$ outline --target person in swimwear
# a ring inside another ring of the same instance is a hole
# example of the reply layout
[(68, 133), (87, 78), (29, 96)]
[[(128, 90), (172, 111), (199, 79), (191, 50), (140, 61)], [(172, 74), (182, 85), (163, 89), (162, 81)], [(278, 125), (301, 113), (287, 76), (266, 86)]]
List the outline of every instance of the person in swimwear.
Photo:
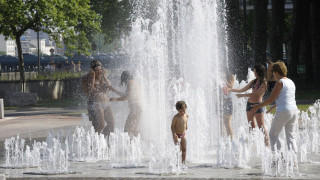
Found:
[(264, 121), (264, 109), (262, 108), (257, 109), (257, 111), (253, 112), (249, 111), (252, 109), (252, 105), (259, 104), (261, 103), (265, 92), (267, 88), (267, 82), (265, 78), (265, 67), (261, 64), (259, 64), (254, 66), (254, 74), (256, 78), (256, 79), (252, 80), (251, 82), (241, 89), (230, 89), (231, 92), (244, 92), (252, 88), (252, 92), (247, 94), (237, 94), (235, 95), (239, 98), (244, 97), (248, 97), (248, 100), (246, 108), (247, 115), (247, 119), (250, 124), (249, 130), (251, 131), (252, 129), (256, 127), (255, 123), (254, 122), (254, 118), (256, 119), (259, 129), (262, 129), (265, 139), (265, 145), (269, 147), (269, 139), (266, 127)]
[(119, 101), (128, 101), (129, 109), (130, 111), (125, 123), (124, 132), (128, 132), (129, 136), (131, 137), (135, 136), (136, 138), (140, 132), (139, 128), (140, 122), (142, 115), (141, 101), (140, 96), (141, 98), (140, 91), (141, 93), (140, 87), (138, 83), (134, 78), (129, 71), (123, 71), (121, 75), (121, 85), (125, 85), (126, 89), (125, 93), (123, 93), (111, 87), (109, 88), (115, 93), (121, 97), (116, 98), (114, 97), (110, 98), (111, 103), (112, 102)]
[(228, 137), (230, 136), (232, 142), (233, 138), (233, 133), (231, 125), (231, 121), (233, 110), (233, 106), (231, 94), (230, 95), (229, 89), (233, 88), (235, 79), (235, 76), (231, 74), (228, 72), (226, 72), (224, 77), (223, 80), (225, 84), (226, 85), (222, 88), (223, 92), (223, 118)]
[(89, 120), (92, 121), (92, 124), (96, 132), (101, 133), (108, 136), (112, 132), (114, 132), (114, 117), (107, 94), (107, 91), (112, 88), (106, 76), (106, 70), (102, 66), (101, 61), (93, 60), (90, 64), (90, 70), (88, 74), (83, 77), (82, 82), (82, 87), (88, 99), (88, 110)]
[(182, 163), (185, 163), (186, 155), (186, 145), (187, 147), (185, 133), (188, 128), (187, 124), (188, 116), (186, 113), (187, 106), (185, 102), (183, 101), (178, 101), (176, 104), (176, 108), (178, 112), (173, 118), (172, 121), (171, 128), (173, 136), (174, 143), (177, 145), (178, 143), (178, 139), (180, 139), (181, 140), (180, 145), (180, 149), (182, 152)]

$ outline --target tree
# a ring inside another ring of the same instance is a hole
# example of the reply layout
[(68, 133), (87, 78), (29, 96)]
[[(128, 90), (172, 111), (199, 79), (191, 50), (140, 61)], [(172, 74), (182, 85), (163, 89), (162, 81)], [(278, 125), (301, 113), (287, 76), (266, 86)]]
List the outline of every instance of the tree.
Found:
[(271, 30), (270, 45), (270, 50), (271, 58), (274, 60), (282, 60), (283, 58), (283, 46), (284, 22), (284, 10), (285, 0), (272, 0), (272, 4), (271, 23), (271, 27), (270, 32)]
[(77, 49), (78, 52), (88, 53), (91, 43), (89, 42), (95, 33), (96, 34), (100, 29), (100, 18), (91, 8), (89, 4), (89, 0), (11, 0), (0, 0), (0, 33), (4, 35), (7, 38), (11, 38), (16, 40), (19, 61), (20, 79), (23, 83), (25, 79), (24, 74), (24, 65), (20, 37), (24, 34), (26, 30), (31, 29), (37, 31), (42, 31), (50, 35), (56, 43), (63, 42), (69, 52)]
[(254, 0), (254, 29), (253, 27), (254, 37), (253, 41), (254, 57), (255, 63), (259, 63), (264, 64), (266, 60), (266, 56), (267, 36), (267, 10), (268, 0)]
[(291, 49), (289, 67), (289, 77), (296, 81), (298, 81), (302, 76), (297, 73), (297, 65), (301, 64), (305, 64), (305, 56), (309, 56), (308, 51), (309, 53), (308, 48), (304, 47), (307, 45), (308, 47), (308, 41), (309, 37), (305, 37), (302, 35), (308, 35), (308, 26), (309, 17), (308, 19), (309, 5), (309, 0), (295, 0), (293, 4), (293, 15), (292, 22), (291, 43)]
[(296, 80), (298, 75), (297, 70), (297, 66), (299, 62), (300, 42), (300, 37), (302, 29), (301, 27), (302, 23), (301, 14), (302, 8), (302, 4), (304, 0), (295, 0), (293, 3), (293, 14), (292, 23), (291, 42), (290, 61), (288, 67), (288, 69), (289, 77), (293, 79), (294, 80)]
[(91, 4), (93, 10), (102, 17), (101, 23), (101, 27), (102, 31), (104, 34), (105, 43), (110, 43), (119, 38), (124, 34), (127, 34), (131, 29), (131, 21), (130, 17), (132, 9), (132, 6), (129, 0), (121, 0), (123, 1), (115, 0), (91, 0), (90, 4)]
[(302, 16), (299, 18), (302, 18), (302, 30), (300, 36), (300, 45), (299, 64), (301, 65), (305, 65), (306, 69), (306, 73), (300, 74), (299, 81), (305, 85), (307, 85), (312, 86), (313, 82), (312, 63), (312, 52), (310, 27), (311, 23), (310, 18), (310, 0), (304, 0), (302, 6)]

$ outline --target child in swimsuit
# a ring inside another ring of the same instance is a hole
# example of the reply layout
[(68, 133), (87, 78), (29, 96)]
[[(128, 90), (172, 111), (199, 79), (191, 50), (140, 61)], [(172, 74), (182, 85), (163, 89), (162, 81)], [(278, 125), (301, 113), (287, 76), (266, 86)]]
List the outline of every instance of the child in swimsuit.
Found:
[(232, 88), (233, 88), (235, 79), (234, 75), (233, 75), (228, 72), (226, 72), (225, 75), (226, 76), (223, 80), (225, 81), (226, 86), (225, 86), (222, 88), (223, 92), (223, 119), (225, 127), (227, 132), (227, 136), (231, 138), (231, 142), (233, 139), (233, 131), (231, 125), (231, 120), (233, 111), (233, 107), (232, 98), (229, 89)]
[(180, 143), (180, 149), (182, 152), (182, 163), (185, 163), (186, 155), (186, 139), (185, 134), (188, 127), (187, 124), (188, 116), (186, 113), (187, 106), (185, 102), (183, 101), (178, 101), (176, 104), (176, 108), (178, 112), (173, 118), (171, 128), (174, 142), (177, 146), (179, 138), (181, 140)]

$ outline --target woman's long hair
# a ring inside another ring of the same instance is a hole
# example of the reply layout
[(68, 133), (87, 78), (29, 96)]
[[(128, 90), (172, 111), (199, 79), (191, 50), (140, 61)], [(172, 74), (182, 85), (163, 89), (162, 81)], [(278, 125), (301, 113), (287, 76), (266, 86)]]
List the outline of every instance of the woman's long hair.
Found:
[(259, 81), (260, 86), (265, 80), (266, 72), (265, 66), (261, 64), (258, 64), (254, 66), (254, 68), (258, 76), (257, 80), (258, 78), (260, 82)]

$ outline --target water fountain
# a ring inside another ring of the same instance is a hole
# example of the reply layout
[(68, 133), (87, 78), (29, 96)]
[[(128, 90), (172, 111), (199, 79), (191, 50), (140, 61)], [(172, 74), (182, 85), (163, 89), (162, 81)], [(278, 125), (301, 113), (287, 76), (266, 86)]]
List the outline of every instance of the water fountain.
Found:
[[(74, 132), (49, 134), (46, 142), (35, 142), (31, 149), (24, 146), (24, 141), (18, 138), (8, 139), (5, 144), (6, 150), (6, 167), (32, 166), (40, 166), (40, 172), (55, 173), (68, 173), (70, 162), (91, 162), (102, 161), (114, 168), (130, 168), (147, 167), (150, 174), (180, 174), (187, 173), (189, 169), (180, 164), (179, 148), (173, 145), (170, 127), (172, 118), (176, 111), (174, 105), (177, 100), (185, 100), (188, 105), (187, 113), (190, 117), (188, 124), (189, 128), (187, 132), (187, 162), (195, 166), (234, 168), (249, 168), (256, 164), (261, 164), (263, 174), (271, 176), (298, 176), (298, 168), (293, 161), (297, 160), (302, 163), (312, 161), (310, 156), (319, 150), (319, 138), (320, 100), (311, 106), (307, 112), (302, 112), (299, 124), (295, 130), (298, 135), (299, 153), (295, 154), (285, 148), (274, 153), (265, 147), (262, 132), (256, 129), (249, 133), (245, 110), (246, 99), (238, 99), (232, 94), (234, 110), (232, 120), (232, 126), (234, 130), (234, 143), (223, 136), (221, 89), (223, 83), (220, 76), (225, 66), (227, 47), (222, 43), (226, 35), (223, 24), (224, 20), (223, 11), (218, 7), (223, 7), (223, 2), (212, 0), (141, 0), (132, 2), (135, 8), (132, 17), (132, 30), (127, 39), (123, 41), (123, 50), (129, 54), (131, 63), (130, 70), (135, 72), (136, 78), (142, 89), (142, 97), (143, 116), (141, 126), (141, 134), (132, 140), (122, 128), (118, 129), (106, 139), (101, 135), (96, 134), (90, 126), (77, 127)], [(273, 115), (267, 114), (265, 119), (269, 131)], [(247, 83), (236, 81), (235, 87), (242, 87)], [(253, 79), (253, 72), (248, 70), (248, 81)], [(279, 158), (284, 160), (272, 166)], [(281, 142), (286, 140), (281, 133)], [(87, 122), (87, 116), (82, 117)]]

